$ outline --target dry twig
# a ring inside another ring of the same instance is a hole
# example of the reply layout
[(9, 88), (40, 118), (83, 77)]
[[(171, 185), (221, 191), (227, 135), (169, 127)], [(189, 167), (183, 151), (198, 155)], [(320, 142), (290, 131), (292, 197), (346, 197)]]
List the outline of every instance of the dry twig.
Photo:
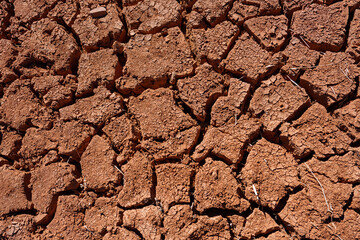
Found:
[(306, 46), (310, 49), (310, 46), (309, 45), (300, 34), (299, 36)]
[(300, 88), (302, 88), (293, 80), (292, 80), (290, 76), (286, 75), (289, 80), (296, 86)]
[(112, 165), (121, 173), (124, 177), (124, 174), (122, 170), (115, 165)]
[(323, 197), (324, 195), (325, 202), (327, 206), (328, 211), (331, 213), (333, 213), (333, 209), (332, 208), (329, 204), (326, 196), (325, 191), (321, 183), (314, 173), (310, 168), (307, 163), (304, 163), (307, 168), (315, 179), (319, 185), (322, 191)]
[(254, 193), (256, 195), (258, 202), (260, 200), (256, 189), (254, 183), (252, 186)]

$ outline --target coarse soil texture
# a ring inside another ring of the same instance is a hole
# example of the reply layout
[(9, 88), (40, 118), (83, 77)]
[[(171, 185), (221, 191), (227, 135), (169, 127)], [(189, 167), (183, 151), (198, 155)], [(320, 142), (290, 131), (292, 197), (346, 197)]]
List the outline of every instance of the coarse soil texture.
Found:
[(19, 240), (71, 239), (140, 240), (244, 240), (257, 239), (352, 240), (360, 238), (360, 0), (32, 0), (0, 0), (0, 239)]

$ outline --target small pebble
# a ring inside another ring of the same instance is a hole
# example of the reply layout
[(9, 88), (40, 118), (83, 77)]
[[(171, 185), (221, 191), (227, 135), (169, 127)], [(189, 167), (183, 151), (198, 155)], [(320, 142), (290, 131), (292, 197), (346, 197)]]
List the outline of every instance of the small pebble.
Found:
[(130, 32), (130, 36), (135, 36), (136, 32), (135, 30), (131, 30)]
[(103, 17), (107, 15), (106, 8), (102, 7), (98, 7), (94, 9), (93, 8), (90, 12), (90, 15), (95, 18), (99, 18)]
[(153, 35), (149, 34), (145, 36), (145, 40), (150, 41), (152, 37), (152, 36)]
[(119, 41), (115, 41), (112, 46), (112, 48), (113, 48), (115, 52), (120, 54), (123, 53), (125, 45), (122, 43), (117, 42)]

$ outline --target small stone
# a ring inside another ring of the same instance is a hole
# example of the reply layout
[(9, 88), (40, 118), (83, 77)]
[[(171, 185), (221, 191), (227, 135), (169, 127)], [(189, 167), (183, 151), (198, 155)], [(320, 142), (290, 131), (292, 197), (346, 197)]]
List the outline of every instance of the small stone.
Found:
[(94, 1), (90, 5), (89, 1), (80, 1), (80, 8), (75, 20), (71, 27), (76, 35), (78, 35), (80, 41), (83, 49), (87, 52), (93, 52), (102, 48), (110, 48), (114, 41), (118, 41), (121, 42), (125, 40), (126, 34), (125, 26), (120, 18), (121, 13), (118, 11), (120, 11), (115, 3), (110, 3), (106, 5), (106, 9), (107, 10), (103, 9), (103, 15), (99, 16), (93, 16), (91, 13), (92, 9), (92, 5), (97, 3), (102, 4), (106, 2), (102, 1)]
[(107, 15), (106, 8), (102, 7), (98, 7), (94, 9), (93, 8), (90, 12), (90, 15), (95, 18), (99, 18), (103, 17)]
[(123, 53), (125, 45), (122, 43), (117, 42), (119, 41), (115, 41), (112, 46), (113, 49), (116, 53), (121, 54)]

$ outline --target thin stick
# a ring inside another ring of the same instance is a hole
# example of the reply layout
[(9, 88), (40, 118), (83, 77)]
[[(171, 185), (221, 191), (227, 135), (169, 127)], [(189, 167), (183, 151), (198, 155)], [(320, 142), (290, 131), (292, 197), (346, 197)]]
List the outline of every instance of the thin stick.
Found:
[(333, 65), (336, 63), (333, 62), (331, 63), (320, 65), (310, 66), (306, 66), (296, 67), (290, 68), (291, 70), (306, 69), (312, 69), (317, 67), (321, 67)]
[[(333, 235), (334, 235), (340, 239), (340, 240), (344, 240), (340, 237), (340, 235), (334, 232)], [(327, 225), (329, 229), (330, 228), (332, 230), (334, 229), (329, 225)]]
[(91, 233), (94, 233), (85, 225), (83, 225), (86, 229), (88, 231)]
[(307, 69), (312, 69), (318, 67), (316, 66), (302, 66), (300, 67), (296, 67), (290, 68), (290, 70), (294, 70)]
[(254, 192), (256, 196), (258, 201), (260, 200), (256, 189), (254, 183), (252, 186)]
[(315, 175), (308, 165), (307, 163), (304, 163), (308, 170), (310, 171), (312, 175), (316, 180), (321, 188), (325, 201), (325, 202), (327, 206), (328, 211), (331, 213), (333, 213), (333, 211), (328, 202), (326, 196), (325, 191), (321, 183), (317, 177)]
[(334, 95), (337, 95), (334, 90), (332, 86), (331, 85), (332, 92), (333, 90)]
[(267, 160), (265, 158), (262, 160), (264, 160), (268, 168), (272, 171), (274, 170), (272, 169), (271, 169), (269, 165)]
[(300, 86), (287, 75), (286, 75), (289, 80), (296, 86), (300, 88), (302, 88)]
[(346, 66), (345, 72), (347, 76), (349, 74), (349, 70)]
[(308, 44), (300, 34), (299, 36), (301, 39), (310, 50), (310, 46)]
[(79, 158), (80, 160), (81, 158), (81, 157), (77, 149), (75, 149), (76, 152)]
[(122, 170), (115, 165), (112, 165), (121, 173), (124, 177), (124, 174)]
[(319, 228), (313, 223), (310, 224), (315, 227), (315, 228), (319, 230)]
[(352, 81), (346, 73), (339, 67), (339, 68), (344, 75), (345, 75), (348, 80)]

